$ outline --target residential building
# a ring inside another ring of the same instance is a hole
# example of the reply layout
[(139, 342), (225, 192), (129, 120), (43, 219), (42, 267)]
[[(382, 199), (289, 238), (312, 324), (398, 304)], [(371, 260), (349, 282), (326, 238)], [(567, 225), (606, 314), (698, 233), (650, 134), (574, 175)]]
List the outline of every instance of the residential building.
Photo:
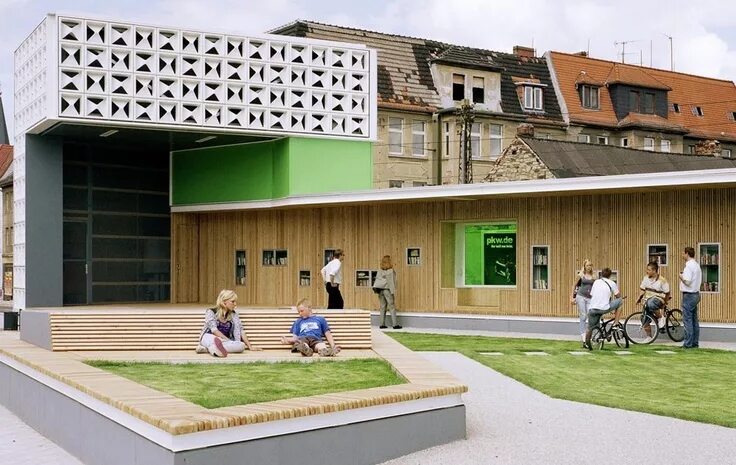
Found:
[(0, 242), (0, 251), (2, 267), (2, 300), (7, 301), (12, 300), (13, 292), (13, 233), (14, 229), (13, 208), (13, 171), (12, 167), (13, 157), (13, 148), (9, 143), (9, 137), (4, 115), (4, 111), (2, 99), (2, 92), (0, 89), (0, 196), (0, 229), (2, 233), (2, 242)]
[(592, 58), (584, 52), (573, 54), (548, 51), (545, 55), (565, 121), (569, 124), (569, 138), (579, 142), (613, 145), (650, 151), (688, 154), (714, 152), (708, 149), (699, 149), (697, 144), (710, 140), (719, 140), (720, 148), (715, 154), (730, 158), (736, 147), (736, 86), (730, 81)]
[(460, 163), (461, 125), (456, 110), (463, 99), (473, 103), (475, 118), (470, 129), (470, 147), (474, 182), (482, 181), (504, 149), (514, 138), (518, 124), (533, 123), (539, 136), (544, 133), (553, 138), (564, 138), (566, 125), (562, 117), (545, 59), (534, 55), (534, 50), (526, 47), (514, 47), (514, 53), (504, 53), (449, 44), (429, 39), (415, 38), (300, 20), (270, 31), (274, 33), (316, 39), (361, 43), (377, 51), (378, 67), (378, 140), (373, 147), (373, 187), (380, 188), (457, 183)]

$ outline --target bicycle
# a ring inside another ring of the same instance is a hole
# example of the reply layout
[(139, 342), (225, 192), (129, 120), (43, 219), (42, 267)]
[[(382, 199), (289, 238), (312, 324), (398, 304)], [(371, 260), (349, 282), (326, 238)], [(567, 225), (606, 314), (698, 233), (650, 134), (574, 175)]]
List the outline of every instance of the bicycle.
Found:
[(629, 348), (629, 341), (626, 337), (623, 326), (613, 318), (610, 319), (604, 321), (601, 319), (598, 324), (598, 325), (593, 328), (591, 334), (591, 347), (600, 350), (604, 347), (605, 342), (609, 342), (613, 339), (616, 344), (619, 348)]
[(676, 308), (669, 309), (666, 304), (661, 310), (665, 318), (665, 325), (660, 328), (653, 312), (647, 309), (645, 304), (641, 311), (633, 313), (626, 318), (624, 325), (624, 331), (626, 338), (634, 344), (651, 344), (656, 340), (660, 333), (666, 333), (671, 340), (675, 342), (681, 342), (684, 338), (684, 327), (682, 323), (682, 312)]

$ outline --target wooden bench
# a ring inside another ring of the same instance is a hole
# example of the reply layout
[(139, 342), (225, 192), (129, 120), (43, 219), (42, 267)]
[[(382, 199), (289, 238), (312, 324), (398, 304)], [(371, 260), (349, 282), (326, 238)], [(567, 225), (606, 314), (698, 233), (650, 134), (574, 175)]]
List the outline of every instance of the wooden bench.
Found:
[[(49, 310), (50, 348), (55, 351), (126, 350), (194, 350), (204, 321), (204, 309), (154, 310), (126, 310), (106, 311), (102, 309), (67, 311), (62, 309), (57, 311)], [(299, 315), (292, 309), (253, 309), (243, 308), (238, 310), (248, 338), (253, 344), (265, 349), (287, 349), (280, 342), (280, 337), (289, 334), (291, 325)], [(314, 313), (326, 317), (336, 342), (344, 349), (371, 349), (371, 331), (370, 312), (356, 309), (338, 310), (316, 309)]]

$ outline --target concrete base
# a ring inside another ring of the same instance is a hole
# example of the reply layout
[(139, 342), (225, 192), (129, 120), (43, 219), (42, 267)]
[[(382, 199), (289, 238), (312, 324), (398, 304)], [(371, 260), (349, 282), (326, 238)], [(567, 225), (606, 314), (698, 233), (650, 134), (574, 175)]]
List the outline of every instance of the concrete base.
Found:
[[(163, 465), (234, 464), (371, 465), (434, 446), (466, 438), (465, 407), (459, 396), (433, 399), (434, 404), (417, 403), (414, 409), (401, 409), (401, 405), (369, 407), (350, 413), (343, 412), (265, 423), (256, 435), (252, 434), (253, 425), (176, 436), (172, 436), (11, 359), (0, 356), (0, 402), (29, 425), (88, 465), (141, 465), (154, 463)], [(304, 428), (311, 423), (313, 429)]]
[[(398, 323), (403, 326), (414, 328), (457, 330), (467, 330), (497, 332), (518, 333), (546, 335), (565, 335), (574, 336), (578, 334), (579, 320), (575, 318), (533, 317), (500, 316), (496, 315), (450, 314), (425, 313), (398, 313)], [(736, 325), (732, 324), (710, 323), (701, 323), (700, 341), (736, 343)], [(380, 322), (379, 313), (372, 313), (372, 324), (377, 326)]]

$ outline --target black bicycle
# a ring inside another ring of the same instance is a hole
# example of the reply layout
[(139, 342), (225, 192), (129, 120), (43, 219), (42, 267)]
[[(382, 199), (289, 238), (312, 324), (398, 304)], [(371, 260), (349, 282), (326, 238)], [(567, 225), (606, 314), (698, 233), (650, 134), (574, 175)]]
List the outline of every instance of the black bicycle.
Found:
[(656, 340), (660, 333), (666, 333), (671, 340), (675, 342), (681, 342), (684, 338), (684, 327), (682, 321), (682, 313), (678, 308), (669, 309), (666, 305), (661, 310), (665, 318), (665, 324), (661, 327), (658, 326), (658, 321), (653, 312), (644, 305), (641, 311), (635, 312), (627, 317), (624, 324), (624, 330), (626, 338), (634, 344), (651, 344)]
[(603, 348), (606, 342), (610, 343), (612, 339), (619, 348), (629, 348), (629, 341), (626, 337), (624, 330), (624, 327), (613, 318), (605, 321), (601, 319), (598, 324), (592, 329), (591, 338), (591, 348), (599, 350)]

